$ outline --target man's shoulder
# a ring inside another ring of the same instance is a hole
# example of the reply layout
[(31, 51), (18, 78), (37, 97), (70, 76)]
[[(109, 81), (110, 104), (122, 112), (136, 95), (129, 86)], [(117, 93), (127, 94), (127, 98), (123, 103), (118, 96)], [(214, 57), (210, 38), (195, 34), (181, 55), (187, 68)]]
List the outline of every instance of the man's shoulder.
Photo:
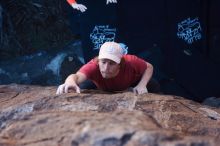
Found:
[(98, 67), (98, 63), (97, 59), (93, 59), (91, 60), (87, 63), (82, 66), (81, 69), (86, 69), (84, 68), (91, 70), (97, 69)]
[(91, 78), (94, 74), (98, 73), (99, 69), (98, 66), (98, 62), (97, 61), (92, 59), (93, 60), (91, 60), (86, 64), (82, 66), (79, 70), (79, 72), (83, 73), (89, 78)]
[(128, 59), (137, 58), (137, 56), (135, 55), (127, 54), (122, 56), (124, 57), (122, 58)]
[(124, 57), (124, 63), (125, 61), (124, 66), (126, 68), (128, 68), (134, 70), (138, 72), (142, 72), (141, 71), (146, 69), (147, 65), (146, 66), (146, 61), (140, 58), (135, 55), (131, 55), (130, 54), (122, 56)]
[(125, 62), (129, 62), (137, 59), (138, 57), (135, 55), (127, 54), (123, 56), (123, 57), (125, 61)]
[(136, 66), (138, 64), (145, 64), (146, 61), (143, 59), (135, 55), (132, 55), (128, 54), (123, 56), (125, 64), (131, 64), (132, 66)]
[(90, 60), (87, 64), (91, 64), (98, 65), (98, 59), (96, 58), (94, 58)]

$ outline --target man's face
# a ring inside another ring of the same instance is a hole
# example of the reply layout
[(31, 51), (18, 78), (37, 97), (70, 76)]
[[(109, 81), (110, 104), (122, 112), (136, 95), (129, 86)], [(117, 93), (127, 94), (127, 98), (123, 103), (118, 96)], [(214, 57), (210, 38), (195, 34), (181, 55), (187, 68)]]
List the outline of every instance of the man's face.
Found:
[(118, 73), (120, 68), (120, 65), (113, 61), (108, 59), (100, 59), (98, 63), (99, 65), (99, 69), (103, 78), (111, 78), (115, 77)]

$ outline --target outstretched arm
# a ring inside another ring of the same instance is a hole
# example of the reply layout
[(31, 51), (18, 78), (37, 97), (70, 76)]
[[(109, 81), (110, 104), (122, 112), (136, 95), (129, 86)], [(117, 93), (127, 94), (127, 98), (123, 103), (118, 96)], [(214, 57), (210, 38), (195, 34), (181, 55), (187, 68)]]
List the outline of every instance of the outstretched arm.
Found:
[(148, 83), (152, 76), (153, 72), (153, 67), (150, 63), (146, 62), (147, 66), (147, 68), (142, 76), (141, 80), (139, 82), (136, 87), (133, 88), (133, 92), (136, 92), (134, 93), (139, 94), (148, 93), (147, 86)]
[(85, 12), (87, 8), (85, 5), (79, 4), (74, 0), (67, 0), (67, 1), (73, 8), (82, 12)]
[(73, 74), (69, 75), (65, 81), (65, 83), (59, 86), (56, 93), (58, 95), (64, 93), (68, 93), (72, 88), (76, 93), (80, 93), (80, 89), (78, 85), (86, 80), (87, 80), (87, 78), (85, 74), (78, 72), (75, 74)]

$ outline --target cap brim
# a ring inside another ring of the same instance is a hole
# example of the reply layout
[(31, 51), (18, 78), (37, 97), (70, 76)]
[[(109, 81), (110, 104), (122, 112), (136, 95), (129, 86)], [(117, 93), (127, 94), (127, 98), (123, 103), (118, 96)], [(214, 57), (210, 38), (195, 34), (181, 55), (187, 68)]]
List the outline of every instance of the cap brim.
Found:
[(122, 58), (119, 58), (113, 55), (109, 54), (103, 55), (103, 54), (99, 56), (98, 55), (98, 59), (108, 59), (113, 61), (117, 63), (118, 65), (120, 63), (121, 59)]

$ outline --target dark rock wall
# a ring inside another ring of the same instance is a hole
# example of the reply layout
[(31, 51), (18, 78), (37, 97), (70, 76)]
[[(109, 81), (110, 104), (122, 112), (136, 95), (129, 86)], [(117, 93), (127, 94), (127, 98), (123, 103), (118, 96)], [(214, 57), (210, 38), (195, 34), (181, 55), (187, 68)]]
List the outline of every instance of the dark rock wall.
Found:
[(0, 34), (1, 42), (0, 53), (1, 57), (0, 60), (22, 55), (28, 55), (36, 52), (40, 50), (49, 50), (60, 49), (76, 38), (71, 32), (70, 27), (68, 22), (67, 7), (66, 1), (54, 0), (46, 0), (48, 1), (41, 0), (37, 1), (33, 0), (2, 0), (0, 4), (0, 28), (1, 36)]

